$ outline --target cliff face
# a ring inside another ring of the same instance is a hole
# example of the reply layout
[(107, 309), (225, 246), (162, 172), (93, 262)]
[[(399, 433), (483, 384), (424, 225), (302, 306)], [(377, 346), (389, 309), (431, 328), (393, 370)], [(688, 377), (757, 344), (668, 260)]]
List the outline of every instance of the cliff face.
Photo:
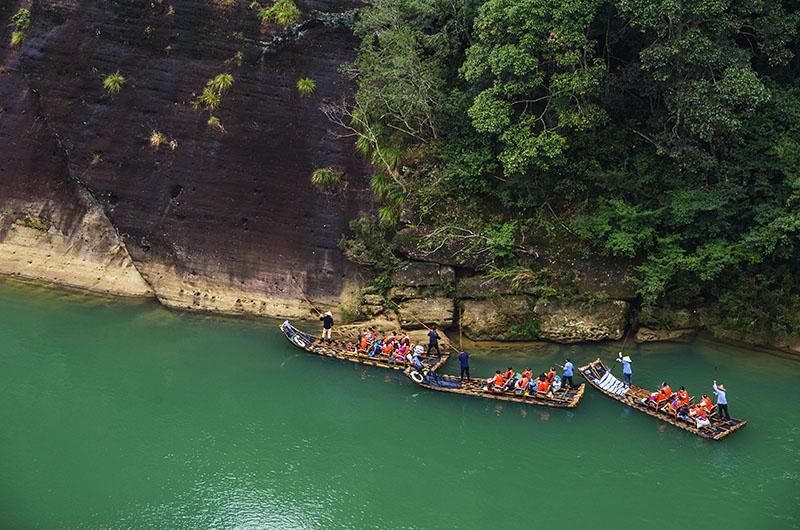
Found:
[[(3, 50), (0, 86), (5, 112), (0, 115), (0, 142), (9, 147), (0, 190), (3, 220), (0, 248), (0, 271), (90, 287), (79, 275), (68, 272), (59, 276), (41, 266), (26, 272), (19, 259), (39, 262), (40, 240), (20, 246), (17, 228), (30, 213), (41, 233), (84, 242), (88, 262), (106, 267), (106, 277), (127, 270), (141, 281), (128, 294), (145, 294), (149, 286), (161, 301), (172, 306), (284, 316), (304, 314), (300, 293), (333, 304), (345, 291), (354, 275), (336, 246), (349, 221), (370, 206), (364, 178), (368, 168), (352, 148), (352, 139), (342, 138), (319, 109), (322, 102), (341, 99), (350, 89), (338, 75), (338, 66), (352, 57), (356, 41), (346, 26), (307, 20), (336, 18), (317, 13), (353, 8), (346, 2), (297, 2), (306, 21), (302, 29), (276, 39), (280, 29), (264, 26), (245, 2), (42, 0), (30, 5), (33, 23), (20, 50)], [(308, 180), (316, 167), (340, 167), (347, 176), (347, 190), (332, 198), (317, 193)], [(229, 71), (235, 80), (216, 110), (196, 108), (191, 104), (210, 78)], [(127, 79), (117, 95), (103, 89), (103, 77), (118, 70)], [(314, 78), (317, 91), (303, 97), (296, 88), (298, 78)], [(105, 227), (104, 239), (86, 232), (86, 214)], [(52, 244), (51, 263), (68, 262), (69, 250)], [(7, 20), (23, 3), (3, 8), (0, 16)], [(149, 142), (154, 130), (164, 138), (159, 146)], [(123, 281), (116, 290), (127, 291)]]

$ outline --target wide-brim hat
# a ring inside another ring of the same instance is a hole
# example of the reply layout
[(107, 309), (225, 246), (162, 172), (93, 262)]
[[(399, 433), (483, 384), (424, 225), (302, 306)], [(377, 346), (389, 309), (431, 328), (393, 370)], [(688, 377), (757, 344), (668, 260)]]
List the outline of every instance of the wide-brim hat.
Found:
[(717, 387), (719, 390), (726, 391), (726, 390), (723, 384), (718, 384)]
[(332, 312), (330, 311), (326, 311), (325, 314), (327, 316), (332, 316)]
[(622, 361), (630, 363), (632, 362), (631, 358), (628, 356), (624, 356), (623, 358), (622, 356)]

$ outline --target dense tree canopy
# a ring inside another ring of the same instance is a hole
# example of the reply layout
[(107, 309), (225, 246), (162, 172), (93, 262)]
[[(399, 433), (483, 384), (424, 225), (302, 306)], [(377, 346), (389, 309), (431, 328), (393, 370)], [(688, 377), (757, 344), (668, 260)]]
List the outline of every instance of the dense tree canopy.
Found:
[(494, 267), (509, 267), (526, 262), (530, 241), (569, 247), (572, 251), (627, 260), (636, 271), (644, 311), (671, 306), (703, 307), (725, 327), (751, 333), (800, 333), (800, 67), (799, 10), (779, 0), (563, 0), (377, 0), (363, 12), (356, 31), (363, 40), (356, 60), (344, 70), (358, 83), (354, 109), (339, 120), (357, 134), (359, 148), (375, 162), (374, 190), (382, 203), (380, 218), (385, 228), (410, 225), (436, 230), (439, 237), (469, 238), (474, 252), (491, 254)]

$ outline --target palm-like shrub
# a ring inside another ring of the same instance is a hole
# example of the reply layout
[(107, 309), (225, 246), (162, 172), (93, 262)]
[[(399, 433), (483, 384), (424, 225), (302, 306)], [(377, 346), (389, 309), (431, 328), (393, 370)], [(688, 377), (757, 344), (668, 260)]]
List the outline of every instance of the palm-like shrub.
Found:
[(231, 73), (220, 73), (210, 80), (208, 81), (206, 86), (221, 96), (223, 94), (232, 86), (234, 79)]
[(311, 176), (311, 184), (320, 191), (327, 194), (332, 194), (341, 190), (344, 184), (342, 172), (332, 167), (325, 168), (321, 168), (314, 171)]
[(123, 85), (126, 81), (125, 77), (121, 75), (119, 71), (115, 72), (106, 76), (103, 82), (103, 86), (109, 93), (113, 94), (117, 94), (121, 89)]
[(311, 95), (315, 91), (316, 87), (316, 80), (309, 78), (302, 78), (297, 81), (296, 86), (301, 95), (306, 96)]

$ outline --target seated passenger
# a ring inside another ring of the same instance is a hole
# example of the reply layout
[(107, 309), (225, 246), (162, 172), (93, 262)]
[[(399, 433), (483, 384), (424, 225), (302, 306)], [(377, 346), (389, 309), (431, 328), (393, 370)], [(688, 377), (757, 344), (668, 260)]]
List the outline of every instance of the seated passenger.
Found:
[(492, 390), (503, 391), (505, 384), (505, 380), (502, 373), (498, 369), (495, 375), (489, 379), (490, 384), (492, 384)]
[(527, 368), (522, 372), (521, 377), (526, 378), (527, 378), (529, 381), (532, 376), (532, 370), (529, 368)]
[(365, 353), (369, 346), (371, 339), (368, 331), (366, 331), (361, 338), (358, 345), (357, 353)]
[(401, 345), (405, 345), (410, 348), (411, 344), (410, 338), (407, 333), (404, 333), (402, 337), (400, 338), (399, 342)]
[(704, 414), (708, 414), (712, 411), (714, 406), (712, 400), (708, 396), (704, 394), (701, 399), (699, 403), (690, 410), (689, 415), (692, 417), (697, 417)]
[(555, 380), (556, 372), (555, 370), (552, 366), (549, 371), (546, 374), (546, 378), (549, 383), (551, 383)]
[(547, 393), (549, 391), (551, 384), (548, 380), (545, 373), (544, 375), (543, 373), (544, 377), (540, 378), (540, 379), (537, 385), (537, 392), (543, 393)]
[(522, 394), (526, 391), (529, 384), (529, 379), (523, 375), (517, 379), (514, 388), (515, 393)]
[(710, 425), (711, 424), (709, 419), (707, 415), (703, 414), (699, 414), (695, 419), (696, 421), (696, 427), (699, 429)]
[(679, 390), (673, 397), (671, 401), (664, 407), (661, 409), (671, 413), (677, 415), (677, 411), (682, 407), (687, 406), (689, 402), (689, 398), (688, 393), (682, 385)]
[(672, 394), (671, 388), (666, 382), (662, 382), (660, 389), (658, 392), (651, 393), (647, 400), (652, 404), (656, 405), (668, 399)]
[(421, 372), (424, 368), (424, 366), (418, 354), (415, 353), (412, 357), (411, 361), (411, 365), (415, 367), (417, 370)]
[(383, 340), (381, 339), (376, 341), (375, 341), (371, 348), (369, 353), (369, 357), (373, 357), (379, 353), (382, 352), (383, 346)]

